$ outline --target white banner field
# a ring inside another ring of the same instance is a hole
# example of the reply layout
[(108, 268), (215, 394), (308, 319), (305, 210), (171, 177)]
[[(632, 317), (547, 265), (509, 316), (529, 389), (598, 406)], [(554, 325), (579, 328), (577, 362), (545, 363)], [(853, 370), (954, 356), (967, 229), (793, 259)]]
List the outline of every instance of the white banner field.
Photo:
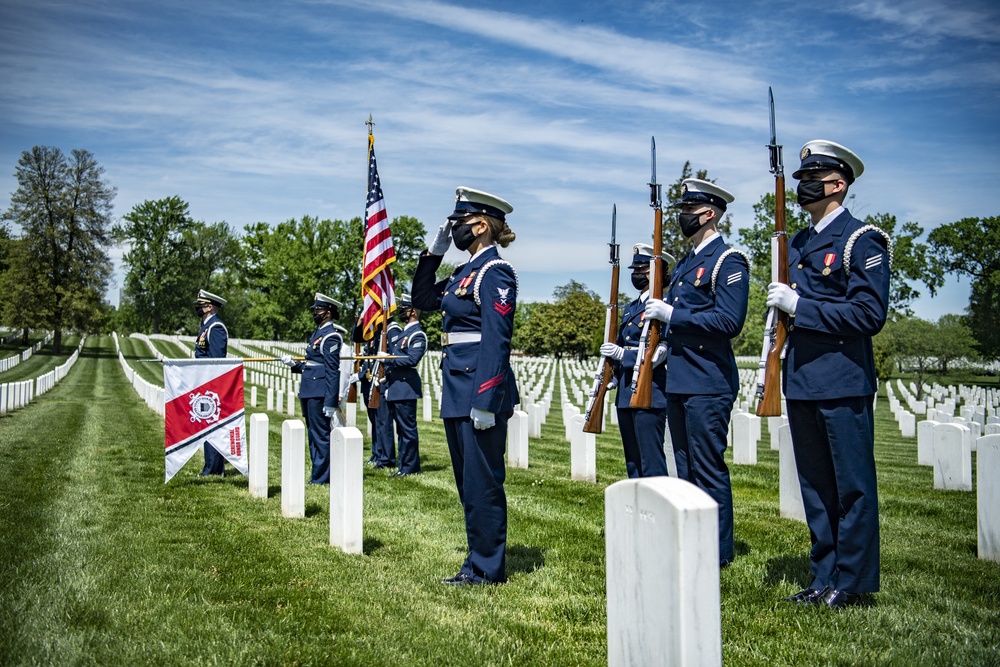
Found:
[(169, 359), (163, 361), (164, 379), (165, 450), (165, 484), (203, 445), (215, 447), (241, 474), (248, 475), (244, 405), (243, 364), (241, 360), (219, 359)]

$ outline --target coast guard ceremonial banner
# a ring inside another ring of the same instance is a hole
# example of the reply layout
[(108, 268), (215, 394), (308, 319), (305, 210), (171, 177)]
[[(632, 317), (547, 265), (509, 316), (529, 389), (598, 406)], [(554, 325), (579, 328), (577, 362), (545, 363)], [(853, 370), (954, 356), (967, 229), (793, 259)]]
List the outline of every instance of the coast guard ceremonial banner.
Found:
[(165, 484), (203, 445), (215, 447), (241, 474), (248, 475), (244, 405), (243, 365), (241, 360), (221, 359), (174, 359), (164, 361), (165, 443)]

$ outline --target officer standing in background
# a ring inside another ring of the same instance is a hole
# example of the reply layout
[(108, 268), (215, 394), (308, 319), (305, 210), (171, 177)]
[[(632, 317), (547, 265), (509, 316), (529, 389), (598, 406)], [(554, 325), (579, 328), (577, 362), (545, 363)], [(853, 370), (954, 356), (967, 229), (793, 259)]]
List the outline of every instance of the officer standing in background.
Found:
[(695, 484), (719, 503), (719, 550), (721, 567), (728, 564), (735, 558), (732, 488), (724, 454), (728, 444), (729, 421), (739, 386), (738, 372), (731, 342), (742, 330), (747, 313), (749, 289), (749, 260), (744, 253), (727, 245), (716, 227), (734, 196), (713, 183), (699, 179), (685, 179), (682, 184), (679, 223), (682, 232), (696, 246), (676, 266), (664, 300), (648, 300), (645, 315), (665, 322), (668, 347), (667, 413), (678, 476)]
[[(624, 308), (616, 343), (603, 343), (600, 350), (601, 355), (614, 360), (614, 374), (617, 384), (616, 406), (627, 471), (630, 478), (668, 475), (668, 470), (664, 450), (664, 438), (667, 402), (665, 392), (667, 369), (663, 364), (666, 359), (666, 346), (662, 343), (654, 353), (654, 370), (652, 378), (652, 401), (649, 409), (634, 409), (630, 407), (633, 373), (637, 359), (639, 342), (643, 328), (645, 305), (650, 293), (649, 274), (654, 248), (648, 244), (638, 243), (633, 248), (633, 258), (629, 267), (632, 271), (632, 286), (641, 294)], [(665, 252), (662, 256), (663, 275), (661, 279), (665, 285), (676, 259)]]
[[(367, 462), (377, 469), (395, 468), (396, 464), (395, 438), (388, 404), (384, 397), (385, 386), (379, 386), (380, 398), (378, 408), (371, 407), (370, 403), (375, 383), (379, 382), (379, 364), (385, 362), (367, 358), (361, 363), (358, 378), (352, 376), (351, 381), (359, 381), (372, 431), (372, 456)], [(380, 353), (382, 329), (376, 326), (372, 340), (365, 341), (362, 321), (359, 317), (352, 335), (353, 342), (363, 343), (362, 354), (373, 358)]]
[[(195, 358), (226, 358), (228, 348), (228, 331), (218, 315), (226, 300), (202, 289), (198, 293), (194, 306), (195, 313), (201, 320), (199, 331), (195, 346)], [(213, 475), (224, 476), (225, 457), (209, 444), (203, 445), (205, 464), (199, 476), (206, 476)]]
[(399, 467), (392, 477), (402, 477), (420, 472), (419, 445), (416, 410), (417, 399), (422, 397), (422, 386), (417, 367), (427, 349), (427, 338), (419, 323), (420, 311), (414, 308), (410, 294), (403, 294), (399, 302), (400, 318), (404, 325), (393, 324), (388, 329), (387, 350), (388, 354), (397, 358), (384, 360), (386, 381), (384, 398), (388, 405), (389, 413), (397, 431), (399, 451), (398, 455)]
[[(442, 375), (443, 383), (441, 411), (458, 491), (464, 512), (469, 553), (457, 574), (442, 581), (450, 586), (475, 585), (506, 582), (507, 503), (504, 489), (507, 424), (519, 399), (510, 357), (517, 292), (517, 276), (511, 264), (500, 257), (496, 245), (506, 248), (515, 238), (504, 217), (513, 210), (510, 204), (497, 196), (460, 186), (456, 191), (455, 211), (440, 228), (430, 248), (420, 256), (412, 286), (413, 306), (422, 310), (442, 310)], [(457, 248), (470, 254), (469, 262), (458, 266), (449, 278), (437, 282), (435, 275), (452, 240)]]
[(771, 283), (766, 303), (790, 314), (787, 352), (782, 376), (794, 452), (812, 545), (810, 557), (812, 580), (808, 587), (787, 599), (795, 603), (822, 604), (835, 609), (861, 603), (863, 594), (880, 590), (879, 520), (874, 449), (874, 397), (877, 387), (871, 338), (885, 325), (888, 309), (892, 242), (887, 232), (854, 218), (843, 206), (850, 185), (863, 173), (864, 165), (855, 153), (840, 145), (823, 139), (806, 143), (800, 151), (801, 166), (792, 176), (800, 180), (796, 200), (811, 217), (810, 227), (797, 233), (789, 243), (790, 285)]
[(339, 316), (340, 303), (330, 297), (317, 292), (309, 308), (317, 328), (309, 337), (305, 353), (305, 361), (294, 361), (290, 355), (282, 356), (282, 362), (291, 368), (292, 372), (302, 375), (299, 391), (302, 413), (306, 419), (310, 456), (312, 464), (310, 484), (328, 484), (330, 475), (330, 438), (332, 427), (344, 426), (345, 422), (340, 405), (340, 356), (345, 330), (333, 323)]

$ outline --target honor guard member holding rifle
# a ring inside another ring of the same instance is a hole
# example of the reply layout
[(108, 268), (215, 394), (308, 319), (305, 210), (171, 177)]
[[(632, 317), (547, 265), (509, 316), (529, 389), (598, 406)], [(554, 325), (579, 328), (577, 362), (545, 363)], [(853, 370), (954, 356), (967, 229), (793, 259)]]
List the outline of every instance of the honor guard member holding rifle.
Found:
[(687, 178), (682, 184), (682, 199), (674, 205), (680, 207), (679, 222), (682, 233), (693, 241), (695, 248), (676, 264), (664, 301), (648, 300), (645, 315), (663, 321), (669, 349), (667, 383), (667, 420), (671, 435), (678, 476), (695, 484), (711, 496), (719, 505), (720, 566), (725, 566), (734, 559), (733, 506), (730, 476), (724, 457), (728, 442), (729, 421), (739, 386), (738, 372), (731, 342), (742, 330), (747, 312), (749, 288), (749, 260), (744, 253), (727, 245), (717, 230), (718, 223), (734, 196), (712, 182)]
[(811, 225), (791, 238), (788, 251), (790, 284), (771, 283), (766, 305), (777, 307), (790, 315), (787, 350), (782, 377), (794, 452), (811, 540), (811, 584), (788, 600), (837, 608), (861, 603), (861, 594), (879, 591), (880, 566), (878, 508), (874, 451), (873, 396), (877, 390), (871, 338), (885, 326), (888, 308), (892, 241), (885, 231), (854, 218), (843, 206), (850, 185), (861, 175), (865, 167), (856, 154), (841, 145), (823, 139), (807, 142), (800, 152), (801, 166), (792, 176), (800, 180), (797, 191), (798, 204), (811, 215)]
[[(385, 362), (365, 358), (360, 365), (358, 376), (351, 375), (350, 383), (359, 382), (372, 432), (372, 455), (367, 462), (377, 469), (392, 468), (396, 467), (396, 455), (395, 440), (389, 408), (387, 401), (383, 400), (384, 387), (379, 384), (380, 399), (377, 407), (370, 407), (369, 403), (376, 383), (380, 382), (378, 365)], [(371, 357), (378, 356), (380, 351), (382, 330), (376, 325), (372, 339), (367, 341), (364, 338), (363, 321), (359, 319), (352, 334), (352, 341), (363, 344), (362, 354)], [(385, 380), (384, 372), (381, 380)]]
[(427, 349), (427, 338), (419, 323), (420, 311), (414, 308), (410, 294), (403, 294), (399, 300), (400, 317), (405, 326), (394, 323), (388, 328), (387, 353), (397, 358), (383, 360), (386, 378), (384, 399), (388, 404), (389, 415), (395, 424), (398, 438), (398, 455), (399, 467), (392, 477), (401, 477), (420, 472), (419, 449), (419, 437), (417, 425), (416, 408), (417, 399), (422, 397), (422, 386), (417, 367)]
[[(504, 582), (507, 524), (507, 505), (504, 491), (507, 424), (519, 399), (510, 357), (518, 279), (512, 265), (500, 258), (496, 245), (506, 247), (516, 238), (504, 219), (513, 210), (509, 203), (493, 195), (464, 187), (457, 188), (454, 214), (441, 226), (430, 248), (420, 257), (412, 286), (413, 306), (422, 310), (442, 310), (442, 373), (443, 385), (441, 411), (460, 500), (464, 510), (469, 554), (458, 573), (443, 582), (454, 586)], [(459, 250), (470, 252), (470, 261), (457, 267), (449, 278), (436, 282), (435, 274), (452, 239)]]
[[(667, 401), (665, 391), (667, 370), (664, 364), (666, 360), (666, 344), (662, 342), (654, 353), (652, 383), (653, 387), (651, 407), (647, 409), (630, 408), (632, 382), (645, 315), (646, 302), (649, 296), (649, 274), (653, 251), (652, 245), (640, 243), (633, 246), (633, 258), (629, 267), (632, 271), (631, 279), (633, 287), (641, 294), (624, 308), (616, 343), (603, 343), (600, 349), (601, 355), (614, 360), (614, 376), (619, 390), (615, 400), (626, 465), (629, 478), (669, 475), (664, 450), (664, 439)], [(673, 256), (663, 252), (661, 265), (664, 270), (661, 279), (665, 286), (675, 261)]]
[[(223, 358), (227, 357), (228, 341), (228, 331), (218, 315), (221, 308), (227, 300), (202, 289), (198, 293), (194, 306), (195, 314), (200, 318), (201, 322), (195, 346), (195, 358)], [(224, 469), (225, 457), (209, 444), (203, 446), (205, 463), (200, 475), (205, 476), (213, 475), (224, 476)]]
[(283, 356), (281, 361), (295, 373), (302, 375), (299, 391), (301, 408), (307, 424), (309, 449), (312, 466), (310, 484), (328, 484), (330, 476), (330, 439), (332, 428), (346, 426), (340, 404), (340, 356), (345, 330), (333, 323), (339, 316), (340, 303), (330, 297), (317, 292), (309, 308), (317, 328), (310, 336), (307, 343), (304, 361), (294, 361), (290, 355)]

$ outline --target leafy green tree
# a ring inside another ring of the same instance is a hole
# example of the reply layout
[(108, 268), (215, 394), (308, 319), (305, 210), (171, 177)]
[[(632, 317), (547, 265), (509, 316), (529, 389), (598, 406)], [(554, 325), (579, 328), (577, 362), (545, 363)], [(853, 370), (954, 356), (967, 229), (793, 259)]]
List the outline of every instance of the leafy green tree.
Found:
[(89, 151), (74, 149), (68, 158), (56, 147), (36, 146), (21, 154), (15, 173), (19, 185), (3, 218), (20, 226), (25, 245), (19, 269), (20, 290), (3, 294), (5, 312), (21, 307), (31, 307), (34, 316), (30, 326), (53, 330), (53, 350), (61, 353), (62, 333), (65, 328), (92, 329), (102, 316), (101, 302), (111, 274), (111, 263), (106, 251), (111, 241), (109, 232), (115, 189), (103, 178), (104, 170)]
[(941, 316), (937, 324), (937, 347), (936, 356), (942, 373), (948, 373), (948, 363), (963, 358), (971, 358), (975, 356), (975, 340), (970, 329), (966, 324), (963, 317), (953, 314)]
[(603, 299), (584, 285), (572, 280), (565, 285), (557, 287), (553, 292), (554, 303), (523, 303), (518, 305), (518, 312), (515, 316), (515, 328), (512, 346), (530, 355), (554, 354), (558, 356), (571, 355), (581, 359), (597, 353), (603, 337), (606, 307)]
[(946, 271), (971, 278), (972, 288), (966, 322), (972, 331), (982, 355), (990, 359), (1000, 358), (1000, 250), (1000, 216), (979, 218), (966, 218), (934, 229), (929, 235), (930, 246)]
[(198, 236), (192, 233), (196, 224), (189, 214), (189, 205), (177, 196), (156, 200), (147, 200), (135, 206), (112, 230), (115, 241), (129, 245), (123, 256), (125, 270), (124, 291), (141, 330), (149, 326), (154, 334), (161, 333), (161, 326), (167, 330), (173, 330), (183, 323), (193, 299), (194, 284), (191, 241)]
[(890, 324), (891, 334), (901, 367), (905, 370), (912, 369), (916, 375), (917, 395), (918, 400), (922, 398), (923, 386), (925, 376), (936, 361), (939, 345), (938, 333), (935, 324), (921, 318), (906, 316)]

